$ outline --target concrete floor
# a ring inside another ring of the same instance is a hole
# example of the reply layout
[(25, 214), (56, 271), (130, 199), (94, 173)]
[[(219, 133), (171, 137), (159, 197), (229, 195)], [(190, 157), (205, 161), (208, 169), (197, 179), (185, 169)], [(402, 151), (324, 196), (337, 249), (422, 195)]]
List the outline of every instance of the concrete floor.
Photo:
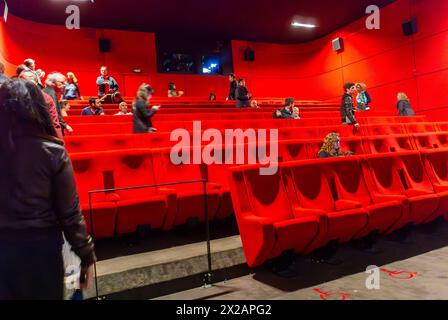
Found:
[[(421, 228), (415, 228), (412, 237), (412, 242), (408, 243), (393, 242), (384, 238), (380, 239), (377, 247), (382, 251), (376, 255), (355, 250), (348, 246), (341, 248), (337, 255), (344, 263), (334, 266), (323, 264), (317, 264), (306, 258), (297, 258), (293, 268), (299, 274), (295, 279), (285, 279), (273, 274), (263, 267), (255, 270), (249, 275), (216, 284), (210, 288), (197, 288), (157, 298), (163, 300), (183, 299), (190, 300), (202, 299), (239, 300), (259, 300), (276, 299), (299, 300), (318, 300), (322, 299), (335, 300), (339, 299), (356, 300), (384, 299), (415, 300), (435, 299), (448, 300), (448, 223), (440, 222), (436, 231), (430, 232)], [(369, 265), (374, 265), (386, 270), (379, 271), (380, 285), (380, 290), (367, 290), (366, 285), (366, 280), (369, 275), (364, 272)]]

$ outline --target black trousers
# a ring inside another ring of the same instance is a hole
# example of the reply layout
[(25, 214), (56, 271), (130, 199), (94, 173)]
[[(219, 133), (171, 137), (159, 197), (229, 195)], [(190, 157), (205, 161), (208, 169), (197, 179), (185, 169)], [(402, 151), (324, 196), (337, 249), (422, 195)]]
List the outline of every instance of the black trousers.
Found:
[(0, 243), (0, 300), (63, 300), (64, 296), (64, 266), (62, 254), (62, 246), (58, 243), (46, 241), (40, 241), (32, 243)]

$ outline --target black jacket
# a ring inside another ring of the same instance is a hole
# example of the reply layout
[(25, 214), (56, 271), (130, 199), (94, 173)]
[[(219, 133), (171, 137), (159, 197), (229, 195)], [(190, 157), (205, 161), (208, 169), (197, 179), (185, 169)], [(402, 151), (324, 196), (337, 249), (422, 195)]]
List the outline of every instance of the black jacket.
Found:
[(0, 241), (13, 241), (12, 245), (23, 241), (34, 242), (44, 241), (50, 245), (63, 242), (62, 231), (76, 254), (81, 258), (82, 266), (86, 267), (92, 264), (95, 258), (93, 241), (87, 232), (85, 222), (80, 210), (79, 201), (72, 165), (62, 141), (52, 137), (42, 136), (19, 136), (14, 138), (14, 151), (7, 152), (0, 148)]
[(415, 116), (415, 113), (411, 107), (409, 102), (405, 100), (401, 100), (397, 102), (398, 116)]
[(236, 100), (236, 90), (238, 86), (238, 82), (235, 80), (233, 80), (230, 84), (230, 89), (229, 91), (228, 100)]
[(155, 110), (148, 110), (148, 105), (146, 101), (142, 99), (138, 99), (133, 106), (133, 133), (148, 133), (152, 127), (152, 123), (151, 118), (156, 112)]
[(236, 106), (239, 107), (249, 107), (250, 105), (249, 101), (250, 99), (248, 92), (248, 89), (244, 86), (238, 86), (236, 90)]
[(352, 96), (347, 93), (345, 93), (342, 98), (341, 107), (340, 114), (341, 112), (341, 119), (342, 123), (346, 123), (347, 119), (349, 122), (353, 124), (357, 124), (357, 122), (353, 114), (354, 106), (354, 104)]
[(46, 93), (52, 98), (56, 106), (57, 111), (59, 120), (61, 127), (65, 129), (67, 128), (67, 124), (64, 120), (62, 116), (60, 103), (59, 102), (56, 91), (52, 88), (50, 87), (46, 87), (42, 90)]

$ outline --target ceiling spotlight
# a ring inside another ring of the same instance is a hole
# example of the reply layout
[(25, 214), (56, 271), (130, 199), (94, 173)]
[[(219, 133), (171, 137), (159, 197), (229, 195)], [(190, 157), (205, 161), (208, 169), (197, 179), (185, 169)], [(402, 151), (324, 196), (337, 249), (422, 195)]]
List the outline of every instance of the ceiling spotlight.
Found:
[(294, 27), (299, 27), (312, 29), (310, 28), (316, 28), (316, 25), (312, 24), (306, 24), (297, 22), (293, 22), (290, 24)]

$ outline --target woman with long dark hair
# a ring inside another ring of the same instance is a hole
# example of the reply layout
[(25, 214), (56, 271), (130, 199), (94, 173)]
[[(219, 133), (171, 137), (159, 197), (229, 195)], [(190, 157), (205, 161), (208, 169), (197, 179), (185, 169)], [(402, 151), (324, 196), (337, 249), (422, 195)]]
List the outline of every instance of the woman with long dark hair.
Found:
[(151, 117), (159, 110), (160, 106), (153, 106), (149, 111), (149, 101), (152, 96), (153, 92), (153, 88), (148, 84), (142, 84), (139, 88), (136, 95), (136, 99), (133, 105), (133, 132), (138, 134), (143, 133), (151, 133), (157, 131), (152, 125)]
[(79, 202), (72, 166), (62, 141), (58, 139), (44, 100), (40, 91), (35, 84), (21, 80), (11, 80), (0, 85), (0, 300), (30, 299), (61, 300), (64, 296), (64, 267), (62, 254), (63, 234), (81, 261), (81, 288), (85, 288), (92, 279), (92, 266), (95, 260), (93, 241), (87, 232), (85, 223), (80, 211)]

